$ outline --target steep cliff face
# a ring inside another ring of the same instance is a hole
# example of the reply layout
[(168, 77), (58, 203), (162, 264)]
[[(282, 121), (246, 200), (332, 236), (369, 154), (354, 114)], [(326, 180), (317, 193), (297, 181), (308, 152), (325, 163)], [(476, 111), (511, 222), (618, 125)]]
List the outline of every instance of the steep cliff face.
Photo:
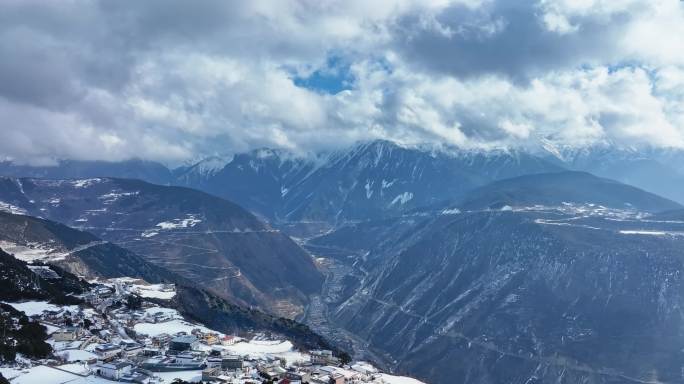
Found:
[(337, 260), (353, 269), (358, 288), (333, 300), (328, 310), (333, 323), (367, 340), (374, 351), (390, 353), (396, 368), (434, 383), (497, 383), (526, 382), (601, 383), (650, 381), (677, 382), (682, 380), (684, 330), (684, 289), (680, 277), (683, 271), (684, 222), (680, 210), (661, 214), (647, 213), (677, 204), (628, 186), (587, 175), (572, 174), (529, 177), (535, 180), (513, 180), (492, 184), (462, 199), (458, 206), (416, 212), (399, 218), (351, 224), (309, 242), (312, 252)]
[(155, 264), (170, 269), (235, 302), (255, 306), (293, 318), (307, 302), (307, 295), (319, 291), (322, 279), (310, 256), (288, 237), (271, 228), (240, 207), (225, 200), (189, 188), (159, 186), (135, 180), (96, 178), (71, 180), (3, 179), (4, 188), (0, 188), (0, 200), (13, 207), (15, 212), (39, 215), (92, 233), (105, 240), (122, 245)]
[[(558, 213), (500, 212), (479, 212), (444, 216), (406, 233), (401, 243), (372, 250), (364, 266), (369, 272), (357, 292), (339, 305), (334, 314), (335, 321), (347, 329), (368, 339), (372, 346), (390, 352), (402, 369), (436, 383), (461, 382), (490, 383), (537, 377), (544, 382), (556, 380), (564, 369), (579, 382), (603, 382), (602, 373), (611, 372), (645, 380), (654, 373), (664, 381), (681, 380), (681, 350), (684, 345), (682, 306), (684, 302), (684, 289), (679, 278), (684, 267), (681, 251), (684, 241), (681, 237), (640, 234), (628, 225), (618, 228), (603, 219), (579, 222)], [(558, 221), (542, 221), (568, 219), (571, 225), (555, 225)]]

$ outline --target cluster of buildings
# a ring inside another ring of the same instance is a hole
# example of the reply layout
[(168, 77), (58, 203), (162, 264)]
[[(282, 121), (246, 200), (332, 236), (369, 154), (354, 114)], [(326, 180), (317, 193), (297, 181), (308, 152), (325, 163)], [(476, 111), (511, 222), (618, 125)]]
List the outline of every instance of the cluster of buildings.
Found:
[[(295, 350), (289, 342), (272, 340), (262, 335), (249, 340), (233, 335), (226, 335), (187, 321), (176, 311), (143, 301), (133, 309), (127, 299), (131, 292), (130, 287), (120, 281), (109, 285), (98, 285), (83, 297), (91, 307), (79, 308), (75, 306), (50, 308), (32, 316), (48, 328), (50, 335), (49, 342), (53, 347), (56, 360), (42, 363), (58, 369), (72, 369), (76, 365), (80, 375), (96, 377), (103, 380), (143, 384), (170, 383), (177, 379), (232, 384), (265, 383), (305, 384), (387, 383), (379, 372), (368, 363), (345, 365), (330, 351), (322, 350), (303, 352)], [(272, 347), (286, 345), (285, 349), (277, 350)]]

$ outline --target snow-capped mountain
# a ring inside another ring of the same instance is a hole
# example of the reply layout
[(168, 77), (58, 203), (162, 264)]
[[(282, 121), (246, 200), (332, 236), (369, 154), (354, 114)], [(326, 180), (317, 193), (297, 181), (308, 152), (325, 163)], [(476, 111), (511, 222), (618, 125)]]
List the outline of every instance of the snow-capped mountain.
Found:
[(174, 180), (175, 183), (180, 185), (195, 186), (202, 186), (211, 178), (233, 160), (233, 156), (211, 156), (208, 157), (189, 162), (188, 164), (177, 168), (173, 170)]
[(347, 149), (303, 157), (280, 150), (261, 149), (238, 155), (221, 170), (201, 184), (186, 184), (236, 202), (272, 220), (288, 222), (297, 221), (321, 221), (334, 224), (346, 221), (394, 216), (418, 207), (461, 196), (471, 189), (491, 181), (523, 174), (554, 171), (562, 168), (527, 153), (513, 150), (481, 151), (449, 151), (404, 147), (388, 141), (373, 141), (359, 144)]
[(621, 146), (611, 142), (603, 141), (591, 145), (581, 146), (566, 145), (548, 140), (542, 139), (537, 149), (532, 151), (547, 160), (565, 168), (589, 172), (599, 176), (611, 178), (652, 192), (679, 202), (684, 202), (684, 151), (676, 148), (641, 148)]
[(273, 222), (323, 221), (329, 224), (391, 216), (447, 199), (455, 199), (475, 188), (497, 180), (528, 174), (557, 171), (564, 169), (583, 171), (624, 182), (679, 202), (684, 202), (684, 151), (673, 148), (624, 147), (607, 141), (581, 146), (569, 145), (542, 138), (527, 146), (518, 148), (476, 149), (409, 147), (386, 141), (364, 142), (338, 151), (301, 155), (284, 150), (264, 148), (234, 155), (214, 156), (194, 160), (171, 171), (161, 164), (145, 161), (103, 162), (63, 161), (52, 167), (19, 166), (8, 162), (0, 163), (0, 175), (17, 177), (66, 178), (115, 177), (135, 178), (158, 184), (176, 184), (202, 190), (230, 200)]

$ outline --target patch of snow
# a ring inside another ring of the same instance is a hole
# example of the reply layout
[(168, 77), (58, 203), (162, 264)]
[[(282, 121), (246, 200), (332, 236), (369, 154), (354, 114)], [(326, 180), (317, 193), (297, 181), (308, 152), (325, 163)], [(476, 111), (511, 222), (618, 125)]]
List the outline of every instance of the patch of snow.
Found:
[(28, 316), (39, 315), (46, 311), (54, 311), (56, 312), (64, 310), (68, 310), (72, 312), (78, 312), (78, 306), (60, 306), (48, 303), (47, 301), (28, 301), (24, 302), (13, 303), (9, 302), (3, 302), (9, 305), (16, 309), (16, 310), (24, 312)]
[(670, 232), (660, 231), (659, 231), (637, 230), (621, 230), (618, 232), (622, 234), (633, 235), (645, 235), (660, 236), (664, 236), (668, 234)]
[(72, 186), (76, 188), (86, 188), (94, 184), (98, 183), (102, 181), (102, 179), (98, 178), (92, 178), (88, 179), (85, 179), (75, 180), (71, 182)]
[(355, 371), (367, 374), (377, 373), (379, 371), (371, 364), (363, 361), (359, 361), (354, 363), (353, 363), (350, 368)]
[(374, 191), (372, 189), (373, 182), (368, 180), (367, 181), (365, 185), (366, 197), (368, 199), (370, 199), (372, 196)]
[(4, 367), (0, 367), (0, 373), (5, 379), (10, 380), (10, 381), (16, 377), (25, 373), (24, 370), (18, 368)]
[(186, 371), (164, 372), (155, 372), (154, 375), (162, 379), (164, 383), (172, 383), (174, 380), (179, 379), (189, 382), (197, 383), (201, 381), (202, 372), (200, 369), (196, 371)]
[(199, 223), (203, 221), (196, 218), (195, 215), (189, 214), (188, 213), (188, 217), (184, 219), (172, 219), (172, 221), (168, 221), (157, 223), (155, 226), (165, 230), (193, 227)]
[[(79, 349), (66, 349), (58, 352), (57, 354), (68, 362), (87, 361), (94, 358), (97, 358), (97, 355), (91, 352)], [(67, 369), (62, 367), (59, 367), (65, 369), (71, 372), (82, 373), (76, 370)], [(70, 364), (75, 366), (79, 366), (81, 365), (75, 364)]]
[(27, 211), (24, 209), (20, 207), (1, 201), (0, 202), (0, 211), (9, 212), (7, 213), (22, 215), (26, 215)]
[(401, 194), (397, 196), (396, 196), (390, 204), (390, 205), (394, 205), (398, 202), (403, 205), (409, 201), (413, 198), (413, 194), (410, 192), (405, 192)]
[(162, 334), (166, 334), (173, 335), (182, 332), (191, 333), (193, 329), (199, 329), (203, 332), (215, 332), (201, 325), (190, 323), (183, 320), (176, 319), (158, 323), (139, 323), (134, 326), (135, 333), (144, 334), (153, 337)]
[(384, 179), (383, 178), (381, 185), (382, 189), (385, 189), (390, 187), (395, 183), (397, 179), (393, 179), (392, 181), (388, 182)]
[(601, 228), (587, 225), (577, 224), (573, 224), (562, 221), (547, 220), (541, 219), (535, 219), (534, 222), (538, 224), (547, 225), (562, 226), (573, 227), (590, 229), (595, 230), (601, 230)]
[(164, 285), (160, 284), (152, 284), (148, 285), (134, 285), (133, 288), (135, 289), (139, 296), (147, 298), (154, 298), (168, 300), (172, 299), (176, 294), (175, 290), (165, 290)]
[(63, 252), (58, 252), (54, 249), (49, 247), (45, 244), (35, 243), (20, 244), (3, 240), (0, 243), (0, 247), (6, 252), (14, 255), (18, 259), (29, 263), (35, 261), (48, 259), (52, 261), (63, 260), (68, 254)]
[(103, 212), (107, 212), (107, 208), (105, 207), (106, 208), (92, 209), (86, 210), (84, 211), (90, 214)]
[(72, 384), (112, 384), (113, 382), (97, 376), (91, 375), (87, 377), (78, 376), (78, 375), (43, 365), (39, 365), (23, 371), (21, 375), (17, 376), (12, 380), (12, 384), (63, 384), (67, 383)]
[(440, 212), (441, 215), (452, 215), (459, 214), (462, 212), (457, 208), (454, 208), (450, 209), (445, 209)]
[(99, 196), (98, 199), (102, 200), (104, 205), (105, 204), (111, 204), (121, 198), (121, 197), (134, 196), (139, 194), (139, 191), (136, 191), (132, 192), (113, 192)]
[(230, 346), (225, 347), (225, 349), (238, 355), (259, 354), (269, 354), (289, 352), (293, 350), (293, 345), (290, 341), (266, 340), (251, 340), (247, 342), (240, 342)]
[(162, 313), (176, 319), (182, 319), (182, 317), (177, 310), (171, 308), (159, 307), (149, 307), (151, 308), (147, 308), (143, 311), (148, 315), (153, 315), (158, 313)]
[(558, 159), (562, 161), (566, 161), (564, 157), (555, 143), (547, 139), (541, 139), (540, 141), (542, 148), (552, 155)]
[(233, 160), (232, 156), (225, 157), (217, 156), (213, 156), (208, 158), (204, 159), (197, 163), (193, 167), (193, 171), (194, 171), (202, 176), (211, 176), (217, 173)]
[(77, 375), (62, 371), (43, 365), (30, 368), (28, 372), (17, 377), (11, 382), (14, 384), (58, 384), (70, 382), (80, 377)]
[[(57, 368), (71, 372), (76, 374), (87, 375), (91, 372), (87, 366), (88, 365), (76, 363), (66, 364), (58, 366)], [(88, 358), (79, 359), (75, 360), (68, 360), (71, 362), (88, 360), (96, 357), (96, 355), (86, 351), (75, 349), (68, 352), (83, 352), (92, 356)], [(85, 356), (84, 353), (80, 355)]]
[(256, 359), (263, 358), (267, 356), (272, 356), (285, 359), (287, 365), (310, 361), (310, 355), (296, 351), (293, 345), (290, 341), (284, 340), (254, 340), (244, 341), (228, 346), (219, 346), (230, 354), (245, 356)]

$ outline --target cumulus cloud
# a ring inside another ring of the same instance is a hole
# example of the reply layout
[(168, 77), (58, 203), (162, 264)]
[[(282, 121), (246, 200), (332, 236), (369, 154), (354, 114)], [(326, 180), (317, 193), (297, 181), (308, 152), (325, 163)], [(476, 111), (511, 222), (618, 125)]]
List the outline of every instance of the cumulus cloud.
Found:
[(302, 0), (228, 2), (215, 0), (122, 2), (72, 0), (65, 2), (11, 0), (0, 2), (0, 155), (24, 162), (44, 163), (59, 158), (118, 160), (137, 156), (173, 164), (201, 155), (236, 152), (267, 145), (303, 151), (333, 148), (360, 140), (383, 138), (409, 143), (435, 143), (465, 146), (526, 145), (544, 136), (577, 145), (607, 138), (627, 145), (684, 146), (684, 41), (684, 5), (678, 0), (590, 0), (574, 1), (438, 0), (432, 1), (404, 0), (317, 2)]

